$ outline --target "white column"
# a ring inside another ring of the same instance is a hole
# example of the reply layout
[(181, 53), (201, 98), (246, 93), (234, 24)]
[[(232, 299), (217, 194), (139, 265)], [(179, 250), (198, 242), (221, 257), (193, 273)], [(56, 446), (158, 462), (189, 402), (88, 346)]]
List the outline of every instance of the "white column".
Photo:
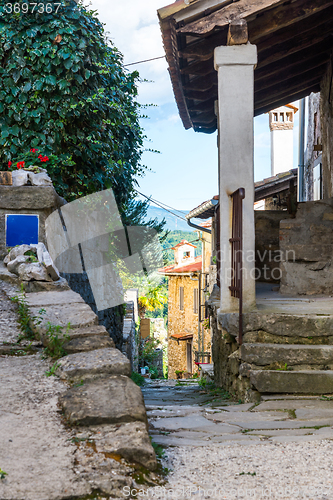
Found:
[(221, 300), (220, 311), (224, 313), (237, 311), (239, 302), (237, 298), (233, 298), (230, 293), (231, 251), (230, 239), (232, 230), (232, 222), (231, 213), (232, 204), (230, 196), (234, 191), (241, 187), (245, 188), (245, 197), (243, 204), (243, 311), (252, 310), (255, 306), (254, 254), (255, 250), (254, 206), (254, 177), (253, 154), (254, 143), (253, 130), (254, 102), (254, 68), (257, 62), (257, 47), (248, 43), (243, 45), (223, 46), (215, 48), (215, 68), (218, 72), (218, 117), (219, 179), (220, 214), (221, 276)]

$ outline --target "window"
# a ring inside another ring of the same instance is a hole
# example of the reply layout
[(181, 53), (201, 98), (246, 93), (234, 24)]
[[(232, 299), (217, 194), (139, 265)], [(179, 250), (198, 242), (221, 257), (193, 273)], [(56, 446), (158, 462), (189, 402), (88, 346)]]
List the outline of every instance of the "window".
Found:
[(184, 252), (184, 256), (185, 258), (189, 258), (190, 256), (190, 252), (188, 251), (186, 252)]
[(280, 113), (280, 122), (284, 122), (284, 113)]
[(180, 310), (184, 310), (184, 287), (179, 287), (179, 306)]
[(193, 312), (196, 314), (198, 314), (199, 304), (199, 297), (198, 288), (196, 288), (192, 291), (194, 292), (193, 303)]

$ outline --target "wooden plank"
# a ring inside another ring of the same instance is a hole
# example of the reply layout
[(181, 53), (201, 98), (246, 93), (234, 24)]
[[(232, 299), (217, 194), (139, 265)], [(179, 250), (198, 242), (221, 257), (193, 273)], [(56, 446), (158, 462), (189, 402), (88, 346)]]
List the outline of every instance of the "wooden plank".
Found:
[(183, 75), (189, 75), (187, 74), (196, 75), (208, 75), (212, 70), (213, 69), (214, 71), (214, 61), (212, 57), (211, 59), (210, 59), (206, 61), (193, 63), (180, 69), (180, 73)]
[(329, 56), (331, 49), (329, 45), (328, 47), (327, 41), (324, 41), (311, 47), (302, 52), (298, 52), (282, 59), (262, 68), (260, 66), (255, 69), (255, 81), (263, 80), (273, 75), (275, 75), (277, 79), (282, 67), (284, 71), (290, 70), (299, 64), (303, 64), (308, 66), (310, 69), (310, 61), (318, 56), (324, 55)]
[(183, 88), (185, 91), (190, 90), (198, 91), (198, 90), (203, 92), (212, 89), (212, 87), (217, 86), (218, 84), (217, 72), (213, 68), (213, 72), (203, 77), (194, 78), (194, 79), (188, 82), (183, 84)]
[(244, 0), (240, 2), (233, 3), (211, 14), (191, 23), (186, 24), (184, 27), (177, 29), (178, 33), (200, 36), (206, 35), (211, 32), (216, 28), (222, 28), (228, 26), (230, 21), (237, 17), (247, 18), (248, 17), (262, 12), (268, 9), (283, 3), (285, 0), (256, 0), (254, 3), (253, 0)]
[(194, 124), (210, 124), (216, 120), (216, 117), (214, 111), (214, 107), (212, 111), (207, 111), (206, 113), (202, 113), (196, 116), (191, 116), (192, 122)]
[(255, 105), (255, 111), (253, 115), (258, 116), (271, 110), (294, 101), (301, 99), (307, 96), (312, 92), (320, 92), (320, 85), (318, 84), (313, 85), (313, 86), (306, 88), (301, 91), (294, 94), (290, 93), (286, 93), (284, 96), (280, 96), (279, 100), (274, 100), (268, 101), (260, 106)]
[(246, 44), (248, 41), (248, 28), (247, 23), (244, 19), (236, 18), (229, 23), (229, 26), (227, 40), (227, 45), (229, 46)]
[(284, 43), (311, 31), (321, 30), (323, 25), (333, 18), (333, 8), (327, 8), (324, 13), (320, 11), (310, 17), (294, 23), (292, 28), (289, 26), (279, 30), (267, 36), (261, 38), (252, 43), (257, 43), (258, 50), (264, 51), (262, 50), (271, 49), (279, 44)]
[(216, 120), (209, 125), (203, 126), (192, 125), (195, 132), (199, 132), (203, 133), (210, 134), (214, 133), (217, 129), (217, 119), (214, 119)]
[(146, 338), (150, 336), (150, 318), (140, 319), (140, 335), (142, 339)]
[(318, 55), (318, 57), (308, 60), (299, 64), (295, 64), (291, 66), (286, 69), (281, 70), (281, 65), (284, 69), (284, 66), (280, 64), (279, 69), (270, 76), (263, 79), (257, 79), (255, 75), (255, 92), (258, 91), (263, 90), (272, 86), (277, 82), (281, 83), (293, 77), (306, 73), (309, 69), (314, 70), (319, 67), (328, 63), (330, 59), (329, 54), (324, 53)]
[(274, 50), (271, 48), (264, 51), (260, 51), (260, 46), (258, 46), (258, 67), (262, 68), (263, 67), (273, 63), (288, 56), (312, 47), (314, 45), (325, 40), (330, 47), (332, 44), (332, 38), (333, 22), (331, 21), (324, 26), (319, 32), (308, 32), (285, 43), (274, 46)]
[(0, 171), (0, 185), (4, 185), (11, 186), (12, 184), (12, 173), (8, 171)]
[(285, 27), (290, 27), (296, 23), (312, 16), (317, 13), (322, 13), (323, 17), (327, 19), (324, 10), (333, 5), (333, 0), (299, 0), (288, 5), (283, 3), (275, 8), (265, 12), (263, 14), (252, 21), (249, 21), (249, 38), (251, 43), (255, 43), (261, 38)]
[(183, 48), (179, 51), (179, 55), (186, 58), (189, 57), (194, 57), (200, 60), (205, 60), (209, 59), (214, 56), (214, 51), (216, 47), (222, 45), (226, 45), (227, 43), (228, 28), (225, 29), (215, 34), (190, 44)]
[(185, 98), (191, 100), (196, 100), (201, 102), (206, 101), (213, 98), (218, 95), (217, 94), (217, 88), (215, 87), (208, 91), (204, 92), (194, 91), (186, 91), (184, 94)]
[(216, 93), (216, 97), (200, 103), (200, 104), (189, 106), (188, 107), (189, 112), (192, 113), (200, 112), (204, 112), (210, 109), (214, 109), (214, 104), (218, 97), (217, 91)]
[(254, 99), (255, 103), (255, 108), (260, 108), (270, 104), (270, 103), (279, 101), (285, 97), (290, 96), (289, 102), (296, 99), (290, 97), (296, 94), (301, 93), (305, 90), (312, 87), (316, 86), (320, 86), (320, 80), (314, 76), (312, 81), (304, 82), (303, 85), (299, 84), (299, 83), (291, 88), (289, 87), (281, 87), (278, 91), (277, 87), (273, 92), (270, 92), (270, 89), (266, 89), (264, 92), (256, 94)]

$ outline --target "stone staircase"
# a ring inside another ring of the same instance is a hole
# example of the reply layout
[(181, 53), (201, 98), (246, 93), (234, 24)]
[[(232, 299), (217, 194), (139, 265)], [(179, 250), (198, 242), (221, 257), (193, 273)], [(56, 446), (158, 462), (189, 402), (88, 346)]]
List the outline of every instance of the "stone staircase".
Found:
[(240, 349), (240, 357), (241, 361), (240, 370), (241, 375), (249, 376), (251, 384), (261, 393), (321, 394), (333, 393), (333, 345), (308, 345), (266, 344), (244, 343)]

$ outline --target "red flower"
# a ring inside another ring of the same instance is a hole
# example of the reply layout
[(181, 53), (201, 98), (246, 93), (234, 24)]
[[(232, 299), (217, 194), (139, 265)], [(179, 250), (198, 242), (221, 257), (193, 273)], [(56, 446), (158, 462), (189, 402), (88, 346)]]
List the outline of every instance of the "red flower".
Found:
[(12, 162), (10, 161), (8, 161), (8, 168), (11, 168), (12, 164)]
[(31, 151), (30, 152), (36, 153), (38, 150), (38, 149), (33, 148), (29, 150)]
[(25, 164), (25, 162), (23, 161), (19, 162), (17, 162), (17, 168), (19, 169), (24, 168)]

